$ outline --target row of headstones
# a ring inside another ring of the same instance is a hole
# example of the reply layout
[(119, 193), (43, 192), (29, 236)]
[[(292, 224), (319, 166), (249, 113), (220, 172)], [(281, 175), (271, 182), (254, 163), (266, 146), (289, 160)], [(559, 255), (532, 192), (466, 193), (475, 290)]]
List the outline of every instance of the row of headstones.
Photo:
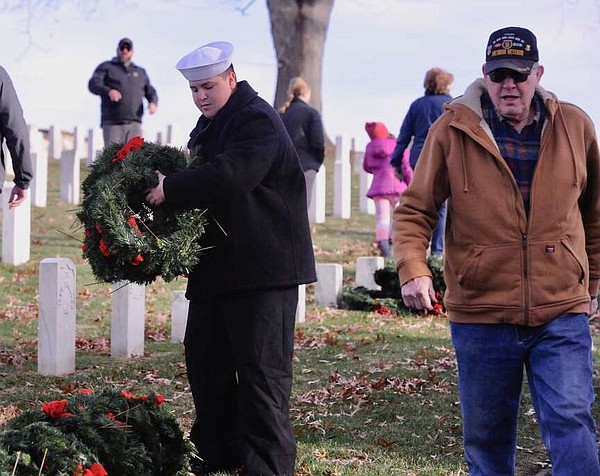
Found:
[[(76, 267), (69, 258), (48, 258), (41, 261), (39, 272), (38, 372), (45, 375), (65, 375), (75, 372), (76, 312)], [(145, 286), (124, 282), (112, 284), (111, 358), (127, 358), (144, 355), (144, 344)], [(341, 264), (317, 264), (317, 281), (314, 285), (315, 305), (335, 307), (343, 284), (343, 270)], [(187, 318), (188, 304), (184, 291), (173, 291), (171, 303), (171, 342), (178, 343), (183, 342)], [(384, 259), (380, 257), (358, 257), (356, 264), (355, 285), (373, 289), (378, 289), (373, 277), (376, 270), (385, 267)], [(300, 285), (296, 321), (300, 323), (305, 321), (306, 285)]]
[[(9, 209), (7, 201), (3, 199), (2, 262), (17, 266), (30, 260), (31, 206), (47, 207), (48, 158), (59, 156), (60, 164), (60, 200), (66, 203), (76, 205), (80, 203), (80, 151), (83, 147), (79, 127), (74, 130), (73, 148), (66, 149), (58, 138), (58, 133), (54, 126), (50, 128), (46, 145), (41, 131), (30, 126), (31, 155), (34, 172), (34, 176), (27, 199), (22, 205), (14, 209)], [(371, 214), (375, 213), (373, 201), (365, 197), (372, 180), (372, 175), (362, 172), (362, 160), (365, 152), (354, 151), (353, 143), (343, 136), (337, 136), (336, 141), (336, 152), (333, 179), (333, 216), (349, 219), (351, 215), (351, 169), (360, 175), (360, 212)], [(326, 208), (326, 167), (323, 165), (318, 172), (311, 202), (308, 212), (310, 223), (324, 223)], [(86, 160), (90, 163), (96, 156), (100, 130), (90, 129), (87, 136), (88, 151)], [(169, 124), (165, 138), (167, 144), (177, 140), (176, 128)], [(13, 185), (10, 181), (3, 184), (3, 196), (7, 197)], [(162, 141), (163, 137), (159, 132), (157, 142)], [(355, 164), (350, 165), (352, 156)], [(7, 175), (11, 175), (11, 171), (7, 170)]]
[[(359, 206), (362, 213), (375, 214), (374, 202), (365, 195), (372, 182), (372, 175), (363, 172), (362, 163), (364, 156), (364, 152), (356, 151), (354, 140), (342, 135), (336, 137), (336, 151), (334, 163), (333, 204), (333, 216), (347, 219), (351, 218), (351, 170), (359, 174)], [(310, 208), (308, 212), (310, 223), (324, 223), (326, 208), (326, 166), (322, 165), (317, 175)], [(64, 160), (66, 172), (63, 185), (63, 176), (61, 172), (61, 190), (65, 189), (65, 193), (61, 195), (61, 200), (71, 203), (78, 203), (78, 197), (73, 196), (71, 190), (76, 189), (71, 184), (79, 182), (78, 170), (71, 171), (74, 164), (74, 157), (67, 155)], [(158, 131), (156, 142), (160, 144), (180, 144), (183, 148), (185, 143), (179, 129), (173, 125), (168, 125), (165, 135)], [(100, 149), (97, 146), (100, 140), (100, 129), (90, 129), (87, 138), (87, 164), (92, 163)], [(77, 127), (75, 133), (77, 145)], [(61, 154), (61, 166), (63, 158)]]
[[(47, 199), (47, 186), (48, 158), (60, 159), (61, 175), (60, 199), (67, 203), (79, 204), (80, 171), (79, 160), (85, 158), (87, 164), (92, 164), (103, 146), (102, 131), (98, 128), (87, 129), (77, 126), (66, 133), (71, 139), (66, 141), (62, 135), (66, 132), (52, 125), (47, 131), (29, 125), (31, 151), (34, 174), (34, 179), (31, 185), (31, 205), (45, 208)], [(361, 173), (364, 153), (355, 150), (354, 140), (349, 140), (344, 136), (336, 136), (336, 152), (334, 166), (334, 194), (333, 215), (343, 218), (351, 218), (351, 169), (356, 173)], [(324, 222), (326, 193), (325, 186), (326, 169), (324, 165), (319, 172), (314, 193), (314, 209), (309, 211), (312, 222)], [(184, 149), (186, 141), (177, 125), (169, 124), (166, 128), (166, 133), (158, 131), (155, 143), (173, 145)], [(373, 201), (367, 200), (366, 193), (373, 177), (368, 174), (361, 174), (360, 189), (360, 202), (361, 212), (374, 213)], [(12, 176), (11, 163), (7, 161), (7, 174)], [(350, 157), (354, 157), (354, 164), (350, 164)]]

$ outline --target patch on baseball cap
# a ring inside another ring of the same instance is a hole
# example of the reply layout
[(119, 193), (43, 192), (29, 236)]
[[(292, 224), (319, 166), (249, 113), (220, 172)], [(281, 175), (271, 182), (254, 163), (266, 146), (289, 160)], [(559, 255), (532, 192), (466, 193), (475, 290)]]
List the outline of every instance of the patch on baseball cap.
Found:
[(486, 62), (483, 69), (485, 74), (500, 68), (508, 68), (523, 73), (529, 74), (534, 64), (539, 61), (539, 52), (537, 48), (537, 41), (535, 36), (530, 30), (519, 27), (506, 27), (492, 33), (489, 38), (486, 50)]

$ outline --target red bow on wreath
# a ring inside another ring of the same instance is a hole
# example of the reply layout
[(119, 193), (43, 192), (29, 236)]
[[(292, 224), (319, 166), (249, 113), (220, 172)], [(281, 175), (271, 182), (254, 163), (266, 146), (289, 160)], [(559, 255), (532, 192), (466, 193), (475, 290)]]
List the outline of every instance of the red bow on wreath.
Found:
[(137, 136), (132, 138), (117, 152), (116, 157), (112, 159), (113, 163), (124, 160), (126, 158), (127, 154), (133, 151), (141, 149), (143, 147), (144, 141), (143, 137)]

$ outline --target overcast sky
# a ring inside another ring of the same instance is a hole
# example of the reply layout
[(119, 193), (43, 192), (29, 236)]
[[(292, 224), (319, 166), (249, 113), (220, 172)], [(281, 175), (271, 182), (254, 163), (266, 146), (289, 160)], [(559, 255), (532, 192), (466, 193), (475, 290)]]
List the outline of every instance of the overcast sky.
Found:
[[(451, 95), (460, 95), (471, 81), (480, 75), (487, 40), (492, 30), (511, 25), (527, 27), (537, 35), (542, 64), (547, 68), (541, 84), (559, 96), (582, 107), (600, 126), (600, 62), (597, 55), (600, 42), (600, 8), (595, 0), (343, 0), (336, 0), (325, 46), (322, 99), (325, 129), (331, 138), (341, 134), (356, 138), (358, 146), (364, 146), (368, 139), (363, 127), (366, 121), (382, 121), (396, 134), (411, 101), (423, 94), (422, 82), (426, 70), (435, 65), (444, 68), (456, 75)], [(87, 82), (97, 64), (114, 56), (118, 39), (127, 35), (134, 41), (134, 61), (147, 70), (159, 96), (159, 107), (156, 116), (144, 115), (144, 136), (151, 140), (169, 124), (176, 124), (186, 135), (195, 123), (199, 113), (193, 104), (187, 83), (174, 66), (180, 57), (208, 41), (225, 40), (235, 44), (234, 61), (239, 79), (246, 79), (271, 104), (275, 93), (276, 65), (265, 0), (103, 0), (59, 1), (59, 6), (27, 20), (26, 10), (0, 11), (0, 62), (12, 77), (24, 108), (27, 121), (40, 127), (57, 126), (68, 130), (77, 125), (87, 128), (99, 126), (99, 98), (87, 92)], [(249, 5), (244, 15), (237, 10)]]

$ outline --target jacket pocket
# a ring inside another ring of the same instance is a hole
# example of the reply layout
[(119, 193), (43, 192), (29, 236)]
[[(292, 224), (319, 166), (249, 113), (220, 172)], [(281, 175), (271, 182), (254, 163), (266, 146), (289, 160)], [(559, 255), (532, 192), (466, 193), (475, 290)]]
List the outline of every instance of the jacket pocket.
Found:
[(558, 302), (570, 300), (587, 292), (588, 270), (587, 261), (578, 251), (567, 237), (552, 241), (530, 242), (531, 303), (533, 307), (547, 305)]
[(520, 244), (511, 244), (488, 247), (478, 246), (472, 247), (464, 258), (448, 263), (450, 269), (456, 269), (456, 280), (453, 284), (451, 279), (447, 280), (447, 294), (448, 302), (464, 306), (511, 306), (520, 305), (523, 299), (522, 286), (522, 254)]

